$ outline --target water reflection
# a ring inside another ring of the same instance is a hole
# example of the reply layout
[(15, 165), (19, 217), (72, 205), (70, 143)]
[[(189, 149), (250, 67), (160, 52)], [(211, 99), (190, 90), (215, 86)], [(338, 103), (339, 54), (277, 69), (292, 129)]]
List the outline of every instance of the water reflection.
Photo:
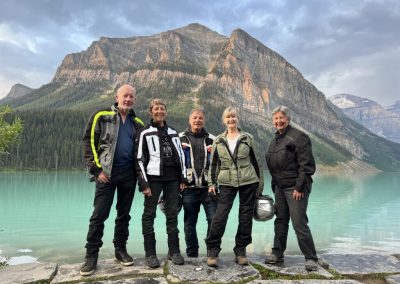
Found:
[[(35, 260), (63, 263), (77, 262), (82, 260), (89, 218), (91, 213), (94, 194), (94, 184), (88, 182), (89, 175), (82, 172), (1, 172), (0, 177), (0, 256), (20, 257), (24, 254)], [(380, 173), (373, 175), (316, 175), (309, 203), (309, 213), (310, 225), (318, 252), (400, 252), (400, 229), (398, 225), (398, 216), (400, 216), (400, 197), (398, 193), (400, 182), (400, 173)], [(136, 256), (143, 256), (143, 241), (141, 233), (141, 215), (143, 207), (143, 196), (136, 192), (131, 215), (130, 238), (128, 249)], [(270, 251), (273, 239), (273, 221), (254, 222), (253, 233), (253, 244), (248, 247), (248, 253), (264, 254)], [(222, 254), (231, 255), (236, 231), (238, 210), (236, 202), (229, 218), (222, 245)], [(155, 227), (158, 242), (157, 248), (161, 256), (167, 253), (164, 215), (158, 210)], [(100, 257), (113, 257), (112, 238), (115, 214), (114, 210), (106, 224), (104, 243)], [(294, 232), (290, 227), (287, 254), (300, 254)], [(198, 234), (201, 241), (206, 235), (206, 218), (202, 211), (199, 220)], [(180, 214), (181, 247), (184, 252), (183, 214)], [(269, 175), (266, 174), (264, 193), (271, 195)], [(206, 255), (204, 243), (200, 241), (200, 254)]]
[(312, 220), (313, 231), (319, 234), (315, 236), (322, 250), (331, 251), (361, 252), (372, 251), (383, 251), (387, 252), (400, 251), (400, 244), (396, 239), (400, 231), (397, 225), (400, 211), (399, 198), (396, 190), (400, 184), (399, 174), (387, 173), (379, 173), (368, 175), (351, 175), (329, 176), (320, 175), (316, 180), (315, 187), (310, 205), (310, 213)]

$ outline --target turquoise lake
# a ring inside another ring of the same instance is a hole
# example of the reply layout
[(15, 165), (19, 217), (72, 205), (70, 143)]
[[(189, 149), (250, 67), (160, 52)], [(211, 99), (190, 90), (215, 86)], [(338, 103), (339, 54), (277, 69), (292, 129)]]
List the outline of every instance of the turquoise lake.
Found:
[[(0, 257), (10, 257), (11, 264), (36, 261), (48, 261), (61, 263), (73, 263), (82, 261), (85, 251), (84, 246), (94, 195), (94, 184), (88, 182), (89, 176), (83, 172), (0, 172)], [(365, 175), (350, 173), (352, 174), (319, 174), (315, 176), (313, 190), (310, 197), (308, 213), (312, 232), (318, 253), (365, 253), (369, 252), (400, 253), (400, 173), (382, 173)], [(141, 233), (141, 217), (143, 206), (143, 195), (136, 191), (131, 213), (130, 236), (128, 251), (135, 257), (143, 257), (143, 239)], [(253, 231), (253, 242), (248, 248), (248, 254), (265, 254), (270, 251), (273, 238), (273, 220), (265, 222), (254, 222)], [(228, 219), (228, 225), (222, 243), (221, 255), (233, 255), (234, 238), (236, 231), (238, 210), (236, 202)], [(115, 208), (105, 225), (104, 244), (100, 252), (100, 258), (113, 258), (113, 246), (112, 242), (115, 212)], [(155, 224), (158, 255), (163, 258), (167, 252), (164, 214), (158, 210)], [(296, 241), (294, 230), (290, 228), (287, 254), (301, 254)], [(202, 210), (198, 226), (199, 240), (204, 239), (206, 232), (206, 221)], [(183, 212), (180, 213), (179, 220), (181, 251), (185, 251), (183, 228)], [(204, 242), (200, 241), (200, 255), (206, 255)], [(266, 185), (264, 193), (272, 195), (270, 188)], [(269, 175), (266, 174), (265, 184), (270, 185)]]

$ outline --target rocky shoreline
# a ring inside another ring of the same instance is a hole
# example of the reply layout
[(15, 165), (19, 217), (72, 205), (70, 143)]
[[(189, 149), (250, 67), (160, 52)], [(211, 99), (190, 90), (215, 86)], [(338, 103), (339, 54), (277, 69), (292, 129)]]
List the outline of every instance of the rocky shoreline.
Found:
[(400, 283), (400, 254), (391, 255), (377, 254), (324, 254), (320, 256), (319, 267), (317, 271), (310, 273), (304, 270), (304, 258), (300, 256), (285, 256), (285, 262), (278, 265), (264, 264), (264, 256), (249, 256), (252, 265), (242, 267), (236, 264), (232, 258), (226, 257), (220, 258), (220, 264), (218, 268), (211, 268), (207, 266), (205, 257), (193, 258), (186, 258), (183, 266), (175, 265), (163, 258), (162, 267), (155, 269), (149, 269), (144, 264), (144, 259), (140, 258), (135, 259), (134, 266), (124, 267), (112, 259), (99, 260), (97, 271), (92, 275), (87, 277), (80, 276), (79, 271), (80, 264), (30, 263), (31, 264), (12, 265), (0, 268), (0, 284), (17, 283), (136, 283), (142, 284), (147, 283), (151, 284), (184, 283), (249, 283), (253, 284), (272, 283), (295, 283), (299, 284), (330, 283), (338, 284), (363, 283), (375, 284), (384, 283)]

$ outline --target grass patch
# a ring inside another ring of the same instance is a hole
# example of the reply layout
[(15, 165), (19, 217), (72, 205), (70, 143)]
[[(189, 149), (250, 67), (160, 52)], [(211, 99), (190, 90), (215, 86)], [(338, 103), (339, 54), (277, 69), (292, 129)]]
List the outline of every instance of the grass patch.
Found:
[(258, 270), (263, 280), (280, 279), (282, 275), (281, 274), (276, 272), (272, 270), (267, 269), (261, 265), (259, 264), (252, 263), (251, 265), (257, 270)]
[(327, 271), (333, 275), (335, 280), (347, 279), (347, 277), (345, 277), (337, 272), (337, 271), (328, 268)]

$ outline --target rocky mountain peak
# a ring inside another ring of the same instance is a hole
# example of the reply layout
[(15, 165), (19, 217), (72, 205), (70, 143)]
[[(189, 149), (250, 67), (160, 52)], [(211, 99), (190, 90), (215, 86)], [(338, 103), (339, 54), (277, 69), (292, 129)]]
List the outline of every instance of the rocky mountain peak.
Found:
[(342, 109), (347, 116), (356, 121), (367, 128), (372, 132), (389, 140), (400, 143), (400, 114), (390, 108), (385, 108), (375, 101), (365, 98), (349, 94), (338, 94), (328, 98), (333, 104)]
[(387, 107), (386, 110), (396, 113), (400, 115), (400, 100), (396, 101), (393, 105)]
[[(195, 106), (201, 105), (215, 117), (213, 121), (217, 124), (221, 110), (229, 105), (237, 106), (240, 110), (243, 121), (248, 125), (260, 130), (257, 135), (265, 140), (265, 134), (273, 132), (270, 116), (272, 109), (280, 105), (285, 105), (291, 109), (293, 124), (301, 128), (315, 139), (320, 156), (331, 162), (339, 159), (343, 161), (351, 157), (373, 163), (381, 159), (382, 155), (377, 155), (371, 147), (380, 143), (389, 147), (396, 153), (400, 151), (391, 144), (387, 144), (367, 130), (347, 117), (333, 104), (327, 101), (323, 93), (319, 91), (303, 77), (301, 73), (281, 56), (241, 29), (234, 30), (228, 38), (197, 23), (153, 35), (124, 38), (109, 38), (103, 37), (92, 43), (88, 49), (79, 53), (70, 54), (65, 57), (48, 88), (37, 91), (32, 99), (22, 101), (24, 108), (45, 104), (64, 108), (85, 105), (81, 108), (93, 108), (110, 102), (117, 86), (126, 83), (133, 83), (137, 87), (138, 95), (143, 98), (142, 107), (146, 104), (148, 99), (156, 95), (161, 97), (174, 106), (170, 114), (186, 118), (186, 111)], [(393, 166), (400, 162), (395, 158)], [(34, 102), (39, 99), (41, 104)]]
[(7, 99), (13, 99), (22, 97), (31, 93), (34, 89), (19, 83), (18, 82), (17, 84), (13, 85), (10, 90), (8, 94), (4, 97)]
[(327, 98), (338, 107), (342, 109), (352, 108), (357, 107), (367, 107), (376, 106), (379, 104), (378, 103), (372, 100), (366, 98), (360, 97), (350, 94), (337, 94)]
[(198, 23), (192, 23), (184, 27), (176, 29), (176, 31), (181, 32), (185, 32), (204, 33), (212, 33), (217, 34), (216, 32), (212, 30), (205, 26)]

